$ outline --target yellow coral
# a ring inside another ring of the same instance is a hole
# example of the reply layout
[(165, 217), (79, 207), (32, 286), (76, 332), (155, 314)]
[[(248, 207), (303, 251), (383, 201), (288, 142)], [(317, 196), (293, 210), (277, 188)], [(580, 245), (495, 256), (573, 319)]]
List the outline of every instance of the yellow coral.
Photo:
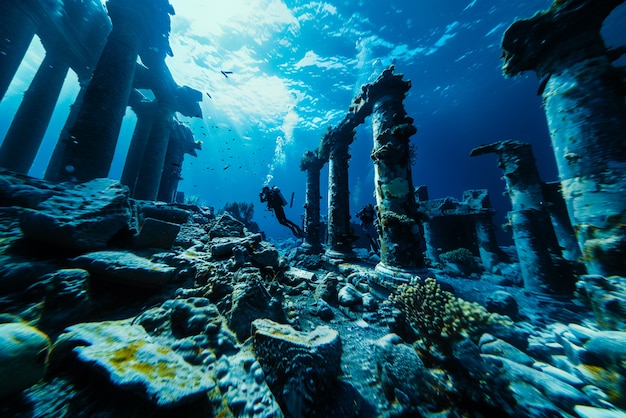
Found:
[(424, 282), (411, 285), (405, 284), (399, 286), (396, 292), (390, 296), (390, 302), (405, 314), (408, 321), (420, 334), (426, 345), (440, 344), (463, 335), (471, 337), (477, 337), (481, 327), (495, 321), (511, 322), (502, 316), (488, 312), (485, 308), (476, 303), (472, 303), (456, 297), (449, 292), (441, 290), (440, 286), (434, 278), (427, 278)]

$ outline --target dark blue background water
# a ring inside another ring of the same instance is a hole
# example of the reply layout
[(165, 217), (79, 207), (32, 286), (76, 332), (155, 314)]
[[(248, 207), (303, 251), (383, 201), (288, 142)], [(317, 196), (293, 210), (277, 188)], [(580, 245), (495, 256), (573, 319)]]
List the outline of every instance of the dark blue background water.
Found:
[[(177, 83), (204, 91), (203, 120), (186, 120), (204, 147), (197, 158), (186, 157), (180, 190), (201, 203), (221, 208), (228, 201), (255, 201), (255, 219), (271, 237), (289, 237), (288, 229), (278, 225), (273, 216), (258, 200), (258, 192), (264, 184), (278, 185), (287, 197), (295, 193), (293, 208), (287, 208), (287, 216), (299, 223), (304, 201), (304, 174), (298, 170), (300, 158), (305, 151), (316, 148), (328, 126), (337, 124), (345, 115), (353, 97), (364, 83), (371, 82), (391, 63), (413, 83), (404, 105), (419, 131), (412, 139), (419, 149), (413, 172), (415, 185), (427, 185), (432, 198), (450, 196), (460, 199), (464, 190), (488, 187), (494, 207), (498, 210), (496, 223), (504, 223), (509, 198), (502, 195), (504, 183), (494, 155), (469, 158), (472, 147), (509, 138), (532, 143), (543, 181), (557, 180), (548, 132), (534, 73), (508, 80), (501, 76), (500, 39), (506, 28), (517, 18), (526, 18), (551, 5), (547, 0), (526, 2), (450, 0), (435, 2), (409, 0), (381, 2), (359, 1), (336, 1), (316, 2), (265, 0), (170, 0), (177, 13), (172, 19), (171, 45), (175, 55), (167, 61)], [(352, 214), (366, 204), (373, 201), (372, 135), (368, 120), (359, 130), (351, 151), (350, 175)], [(0, 136), (5, 132), (22, 95), (44, 54), (36, 41), (0, 108)], [(69, 75), (42, 149), (30, 174), (40, 177), (78, 89), (75, 75)], [(130, 110), (124, 123), (115, 160), (110, 176), (118, 179), (136, 118)], [(622, 29), (626, 20), (624, 5), (608, 19), (603, 34), (610, 45), (626, 44)], [(327, 172), (324, 168), (321, 179), (325, 190)]]

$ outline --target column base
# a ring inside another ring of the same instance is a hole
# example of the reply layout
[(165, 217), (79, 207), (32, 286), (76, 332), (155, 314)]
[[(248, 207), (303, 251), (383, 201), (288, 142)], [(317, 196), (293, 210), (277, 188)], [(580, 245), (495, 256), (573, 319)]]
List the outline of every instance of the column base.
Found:
[(319, 254), (324, 253), (325, 249), (324, 248), (321, 244), (313, 245), (305, 241), (300, 247), (302, 248), (305, 253), (306, 254), (310, 255), (315, 254)]
[(345, 251), (340, 251), (329, 249), (325, 251), (325, 252), (322, 258), (326, 261), (332, 264), (338, 264), (357, 259), (356, 254), (352, 250), (344, 252)]

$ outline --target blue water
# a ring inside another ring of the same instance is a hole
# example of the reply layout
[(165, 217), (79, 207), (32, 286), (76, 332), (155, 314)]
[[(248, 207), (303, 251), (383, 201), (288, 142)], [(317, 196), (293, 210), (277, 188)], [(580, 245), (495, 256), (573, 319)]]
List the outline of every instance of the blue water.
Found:
[[(287, 208), (287, 216), (299, 223), (304, 202), (304, 174), (298, 170), (301, 154), (316, 147), (327, 128), (340, 122), (361, 85), (374, 79), (391, 64), (413, 84), (405, 103), (406, 112), (414, 118), (418, 133), (411, 138), (418, 148), (418, 157), (413, 168), (414, 185), (428, 185), (431, 198), (450, 196), (460, 199), (465, 189), (488, 188), (497, 214), (496, 223), (503, 223), (509, 204), (494, 156), (470, 158), (469, 151), (478, 145), (512, 138), (532, 144), (543, 181), (558, 180), (540, 98), (536, 94), (538, 83), (533, 73), (509, 80), (502, 77), (499, 45), (504, 30), (517, 18), (526, 18), (551, 5), (549, 0), (522, 2), (474, 0), (418, 1), (412, 0), (377, 2), (351, 0), (318, 2), (267, 0), (170, 0), (177, 13), (173, 16), (170, 42), (174, 55), (167, 62), (177, 82), (203, 91), (203, 120), (186, 120), (204, 147), (197, 158), (186, 156), (180, 188), (189, 197), (219, 209), (228, 201), (254, 201), (257, 221), (271, 238), (289, 237), (289, 230), (281, 226), (258, 200), (258, 192), (264, 184), (278, 185), (287, 197), (294, 193), (293, 208)], [(350, 174), (352, 214), (373, 200), (372, 135), (368, 120), (359, 130), (351, 151)], [(36, 39), (0, 108), (0, 137), (4, 135), (22, 95), (43, 57), (43, 49)], [(76, 77), (70, 73), (38, 158), (29, 174), (40, 178), (78, 89)], [(127, 112), (110, 177), (119, 178), (135, 119), (131, 110)], [(623, 5), (607, 20), (603, 33), (609, 45), (626, 44), (621, 28), (626, 20), (626, 9)], [(323, 191), (326, 184), (327, 169), (322, 170)], [(508, 239), (505, 233), (500, 233), (501, 242)]]

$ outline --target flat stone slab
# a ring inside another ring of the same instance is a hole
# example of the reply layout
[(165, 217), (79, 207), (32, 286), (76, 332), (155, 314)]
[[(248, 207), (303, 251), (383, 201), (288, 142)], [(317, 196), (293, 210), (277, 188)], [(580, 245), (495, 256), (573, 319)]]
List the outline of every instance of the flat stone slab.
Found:
[(51, 360), (64, 356), (64, 352), (72, 351), (77, 354), (77, 359), (91, 370), (106, 375), (113, 384), (121, 389), (138, 392), (159, 407), (172, 407), (198, 399), (217, 386), (210, 375), (191, 365), (169, 347), (152, 342), (150, 337), (140, 325), (131, 325), (123, 321), (107, 321), (92, 323), (82, 323), (67, 328), (54, 345)]
[(163, 286), (172, 278), (175, 273), (176, 269), (165, 264), (153, 262), (143, 257), (138, 256), (132, 253), (123, 251), (98, 251), (82, 255), (71, 260), (74, 266), (85, 269), (92, 274), (111, 279), (111, 280), (134, 286), (150, 288), (159, 288)]

